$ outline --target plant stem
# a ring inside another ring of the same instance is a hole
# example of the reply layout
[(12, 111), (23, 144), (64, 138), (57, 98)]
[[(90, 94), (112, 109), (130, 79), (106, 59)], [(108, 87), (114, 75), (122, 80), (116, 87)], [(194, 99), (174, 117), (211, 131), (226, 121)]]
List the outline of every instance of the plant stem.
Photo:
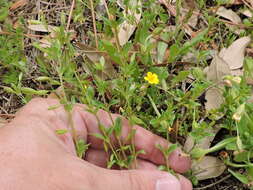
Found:
[(93, 0), (90, 0), (91, 11), (92, 15), (93, 25), (94, 33), (95, 37), (96, 49), (98, 49), (98, 39), (97, 35), (96, 20), (95, 16), (94, 7)]
[(156, 113), (159, 118), (161, 115), (154, 102), (150, 95), (147, 95), (150, 101), (152, 106)]

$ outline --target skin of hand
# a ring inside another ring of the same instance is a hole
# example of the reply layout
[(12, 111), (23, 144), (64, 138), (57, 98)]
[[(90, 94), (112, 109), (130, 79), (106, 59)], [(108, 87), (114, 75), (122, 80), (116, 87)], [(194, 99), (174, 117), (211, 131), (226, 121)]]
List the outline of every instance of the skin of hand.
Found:
[[(145, 154), (139, 155), (137, 169), (129, 170), (112, 170), (106, 169), (106, 154), (103, 150), (103, 142), (90, 134), (95, 133), (100, 133), (97, 122), (94, 115), (85, 110), (85, 105), (77, 104), (73, 107), (71, 115), (77, 138), (85, 140), (90, 145), (83, 159), (77, 157), (72, 135), (70, 132), (60, 135), (56, 133), (56, 130), (71, 129), (68, 114), (62, 106), (52, 110), (47, 109), (51, 106), (59, 105), (58, 100), (50, 99), (35, 98), (18, 111), (14, 119), (4, 127), (0, 128), (0, 183), (1, 189), (8, 190), (105, 190), (191, 190), (192, 188), (190, 181), (180, 175), (176, 177), (166, 172), (163, 172), (156, 169), (157, 165), (164, 164), (164, 159), (162, 154), (156, 147), (156, 143), (166, 147), (169, 143), (164, 139), (150, 132), (139, 126), (132, 126), (136, 131), (134, 139), (134, 144), (137, 150), (144, 150)], [(170, 166), (179, 173), (187, 171), (190, 167), (190, 158), (186, 156), (178, 149), (173, 152), (169, 157)], [(108, 113), (100, 109), (97, 113), (98, 117), (103, 124), (108, 127), (112, 124)], [(122, 139), (126, 138), (131, 128), (127, 120), (122, 117), (123, 128), (122, 131)], [(111, 114), (114, 120), (120, 115), (115, 114)], [(112, 142), (116, 143), (115, 139), (111, 137)]]

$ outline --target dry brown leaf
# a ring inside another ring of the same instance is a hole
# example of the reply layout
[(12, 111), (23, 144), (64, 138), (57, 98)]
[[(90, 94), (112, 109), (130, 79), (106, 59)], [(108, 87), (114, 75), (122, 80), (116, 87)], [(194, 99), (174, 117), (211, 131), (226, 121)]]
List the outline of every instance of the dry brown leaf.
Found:
[[(221, 82), (224, 76), (232, 74), (231, 73), (230, 69), (227, 63), (221, 58), (217, 55), (216, 54), (210, 65), (206, 74), (207, 74), (207, 79), (217, 83)], [(205, 106), (206, 110), (208, 111), (210, 110), (219, 108), (221, 104), (222, 104), (224, 100), (223, 99), (222, 93), (220, 89), (216, 87), (211, 87), (213, 88), (208, 89), (205, 96), (206, 101)], [(218, 85), (219, 88), (222, 85)]]
[(220, 82), (224, 76), (229, 75), (231, 74), (230, 69), (228, 65), (219, 55), (215, 55), (209, 67), (207, 74), (207, 79), (212, 81), (215, 82)]
[[(227, 48), (222, 49), (218, 56), (217, 54), (213, 60), (206, 73), (207, 75), (207, 79), (208, 79), (214, 82), (219, 83), (222, 79), (224, 76), (229, 75), (240, 76), (243, 74), (243, 70), (241, 69), (243, 66), (245, 50), (251, 40), (250, 37), (242, 37), (234, 42), (226, 49)], [(223, 102), (223, 98), (220, 90), (219, 87), (222, 87), (222, 85), (218, 85), (218, 88), (215, 87), (208, 89), (206, 93), (206, 98), (207, 102), (205, 104), (206, 110), (217, 109)]]
[(251, 38), (249, 37), (242, 37), (232, 43), (227, 49), (225, 48), (223, 48), (219, 54), (219, 55), (228, 65), (231, 70), (238, 69), (243, 67), (244, 57), (246, 47), (248, 46), (251, 41)]
[[(101, 79), (111, 78), (115, 78), (117, 74), (117, 73), (114, 67), (113, 68), (113, 63), (111, 59), (110, 59), (106, 53), (101, 52), (97, 52), (95, 48), (92, 48), (86, 45), (81, 43), (77, 43), (77, 45), (80, 49), (84, 51), (85, 56), (89, 59), (90, 62), (94, 64), (95, 63), (99, 63), (101, 57), (104, 57), (105, 61), (104, 70), (101, 72), (99, 72), (97, 73), (99, 77), (103, 78)], [(85, 70), (87, 73), (91, 73), (89, 63), (88, 63), (83, 66), (85, 66)]]
[(240, 24), (241, 23), (241, 19), (235, 12), (230, 9), (226, 9), (226, 8), (222, 6), (220, 7), (219, 7), (216, 13), (216, 14), (229, 20), (236, 24)]
[(190, 8), (193, 9), (196, 7), (195, 0), (187, 0), (183, 1), (188, 5), (186, 6)]
[(207, 111), (214, 109), (218, 109), (220, 106), (224, 101), (222, 94), (222, 91), (219, 89), (214, 87), (209, 89), (208, 89), (206, 93), (205, 99), (206, 99), (205, 107)]
[(252, 11), (248, 10), (250, 9), (246, 9), (240, 12), (242, 13), (242, 14), (246, 16), (251, 18), (252, 16), (253, 18), (253, 14)]
[(167, 9), (168, 13), (173, 16), (174, 16), (178, 15), (176, 13), (176, 7), (172, 5), (172, 3), (176, 3), (176, 1), (169, 2), (166, 0), (158, 0), (159, 3), (164, 5)]
[(209, 134), (213, 136), (208, 136), (204, 138), (199, 142), (196, 144), (194, 143), (194, 139), (190, 135), (188, 136), (184, 145), (184, 150), (185, 152), (189, 152), (194, 148), (199, 148), (206, 149), (210, 148), (211, 143), (213, 140), (215, 136), (218, 132), (220, 130), (220, 126), (217, 125), (212, 128), (208, 128), (204, 131)]
[(50, 32), (54, 31), (56, 27), (48, 25), (46, 26), (42, 24), (30, 24), (32, 25), (28, 25), (28, 28), (33, 31), (40, 32)]
[(236, 76), (242, 76), (243, 74), (243, 69), (234, 69), (236, 70), (231, 70), (231, 75)]
[[(241, 19), (235, 12), (230, 9), (226, 9), (225, 7), (219, 7), (219, 8), (216, 13), (216, 14), (229, 20), (233, 23), (236, 24), (240, 24), (242, 23)], [(239, 35), (240, 33), (244, 31), (244, 29), (239, 29), (236, 25), (232, 25), (227, 23), (224, 24), (229, 28), (230, 28), (230, 30)]]
[(120, 24), (118, 32), (118, 36), (120, 45), (122, 46), (127, 43), (131, 36), (134, 32), (140, 20), (141, 16), (141, 1), (134, 0), (130, 0), (130, 4), (131, 3), (133, 7), (138, 7), (138, 10), (133, 11), (129, 9), (127, 10), (128, 11), (124, 10), (124, 14), (125, 16), (129, 15), (133, 15), (135, 19), (135, 23), (130, 23), (126, 20), (121, 24)]
[(13, 4), (12, 5), (10, 8), (11, 11), (16, 10), (18, 8), (25, 6), (28, 2), (28, 0), (19, 0), (17, 1)]
[(224, 163), (219, 159), (215, 157), (210, 156), (206, 156), (201, 159), (202, 160), (194, 161), (193, 160), (192, 167), (193, 175), (199, 180), (203, 180), (217, 177), (219, 176), (225, 171), (226, 167)]

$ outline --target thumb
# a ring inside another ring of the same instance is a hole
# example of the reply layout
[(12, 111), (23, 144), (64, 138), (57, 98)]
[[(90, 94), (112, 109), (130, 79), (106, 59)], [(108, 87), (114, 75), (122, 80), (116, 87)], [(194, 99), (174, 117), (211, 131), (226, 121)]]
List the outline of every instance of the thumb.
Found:
[(176, 177), (166, 172), (150, 170), (110, 170), (91, 165), (93, 166), (86, 168), (85, 174), (86, 178), (88, 184), (93, 184), (91, 189), (102, 190), (158, 190), (192, 190), (192, 185), (187, 179), (182, 176)]

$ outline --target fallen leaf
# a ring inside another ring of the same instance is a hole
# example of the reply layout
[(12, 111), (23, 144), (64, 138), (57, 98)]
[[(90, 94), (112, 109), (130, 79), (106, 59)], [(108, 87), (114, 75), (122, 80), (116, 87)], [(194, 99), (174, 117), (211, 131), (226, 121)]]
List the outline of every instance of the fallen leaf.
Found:
[(205, 131), (205, 133), (213, 134), (204, 138), (199, 142), (196, 145), (193, 138), (190, 134), (188, 137), (187, 136), (184, 146), (184, 150), (185, 152), (189, 152), (194, 148), (199, 148), (206, 149), (210, 148), (211, 143), (213, 140), (215, 136), (218, 132), (220, 130), (220, 126), (217, 125), (211, 128), (207, 128)]
[(220, 82), (224, 76), (229, 75), (231, 74), (230, 69), (230, 68), (226, 62), (218, 55), (215, 55), (208, 69), (207, 75), (207, 79), (212, 81), (215, 82)]
[(219, 55), (228, 65), (231, 70), (238, 69), (243, 67), (244, 57), (246, 47), (248, 46), (251, 41), (251, 38), (249, 37), (242, 37), (235, 41), (227, 48), (223, 48), (219, 54)]
[(177, 14), (176, 7), (171, 4), (174, 3), (175, 5), (176, 1), (169, 2), (165, 0), (158, 0), (159, 3), (164, 5), (167, 9), (168, 13), (173, 16), (176, 16)]
[[(195, 28), (198, 22), (200, 11), (198, 10), (194, 10), (191, 16), (187, 21), (187, 24), (192, 27)], [(183, 18), (185, 17), (190, 10), (186, 8), (182, 8), (180, 12), (181, 12)]]
[(218, 109), (220, 106), (224, 101), (222, 94), (222, 91), (220, 89), (213, 87), (209, 89), (208, 89), (205, 96), (206, 101), (205, 106), (205, 107), (207, 111), (214, 109)]
[(189, 8), (194, 9), (196, 7), (195, 0), (185, 0), (185, 2)]
[(193, 175), (199, 180), (203, 180), (217, 177), (219, 176), (225, 171), (226, 167), (224, 163), (219, 159), (215, 157), (210, 156), (206, 156), (199, 160), (194, 160), (191, 168), (193, 172)]
[(95, 6), (96, 12), (96, 17), (98, 20), (102, 20), (103, 18), (104, 16), (105, 18), (106, 12), (106, 8), (105, 7), (104, 0), (99, 0), (96, 7)]
[(250, 9), (244, 9), (246, 10), (242, 10), (241, 13), (246, 16), (251, 18), (252, 16), (253, 18), (253, 14), (252, 11), (248, 10)]
[[(227, 48), (223, 48), (219, 54), (215, 56), (211, 63), (206, 72), (207, 78), (208, 79), (216, 83), (220, 82), (224, 76), (228, 75), (241, 76), (243, 73), (242, 66), (243, 68), (244, 56), (246, 47), (248, 46), (252, 38), (248, 37), (242, 37), (234, 42)], [(222, 87), (222, 85), (218, 85), (218, 87), (213, 87), (207, 90), (206, 94), (206, 98), (207, 102), (205, 104), (206, 110), (217, 109), (223, 103), (223, 99), (221, 90), (218, 88)]]
[(12, 5), (10, 8), (11, 11), (16, 10), (18, 8), (25, 6), (28, 2), (28, 0), (19, 0), (17, 1), (13, 4)]
[[(237, 24), (237, 25), (242, 23), (241, 19), (234, 11), (230, 9), (226, 9), (226, 8), (222, 6), (217, 10), (216, 14), (227, 19), (233, 23), (233, 24)], [(225, 24), (229, 29), (230, 27), (230, 30), (239, 35), (240, 33), (244, 31), (244, 29), (237, 29), (239, 28), (235, 25), (230, 25), (232, 24), (225, 23)]]
[(236, 24), (240, 24), (241, 23), (241, 19), (235, 12), (230, 9), (226, 9), (226, 8), (222, 6), (220, 7), (219, 7), (216, 13), (216, 14), (229, 20)]
[(127, 43), (131, 36), (134, 32), (140, 20), (141, 16), (141, 1), (134, 0), (130, 0), (129, 4), (130, 3), (134, 10), (128, 9), (127, 10), (125, 9), (123, 14), (124, 14), (126, 18), (127, 16), (132, 15), (134, 16), (134, 23), (130, 23), (128, 22), (130, 21), (126, 20), (121, 24), (120, 25), (118, 31), (118, 36), (120, 45), (122, 46), (126, 43)]
[[(227, 63), (221, 58), (217, 55), (216, 54), (208, 68), (207, 74), (207, 79), (212, 81), (216, 83), (220, 83), (222, 80), (224, 76), (232, 74), (231, 73), (230, 69)], [(213, 87), (207, 90), (205, 97), (206, 100), (205, 107), (207, 111), (219, 108), (221, 104), (222, 104), (224, 100), (223, 101), (222, 91), (218, 88), (223, 86), (222, 85), (218, 85), (218, 87)]]
[[(107, 54), (102, 52), (98, 52), (95, 48), (90, 47), (82, 43), (76, 43), (77, 47), (82, 50), (81, 51), (85, 52), (83, 54), (88, 58), (90, 62), (94, 64), (95, 63), (99, 63), (99, 62), (102, 56), (103, 57), (105, 58), (105, 61), (104, 70), (101, 72), (96, 73), (103, 79), (110, 78), (115, 78), (117, 74), (117, 73), (114, 67), (113, 66), (112, 61), (108, 56)], [(90, 63), (88, 63), (84, 65), (85, 67), (85, 71), (88, 73), (92, 73), (91, 70)]]
[(236, 70), (231, 70), (231, 75), (236, 76), (242, 76), (243, 74), (243, 69), (234, 69)]
[(55, 30), (56, 27), (48, 25), (46, 26), (42, 24), (30, 24), (32, 25), (28, 25), (28, 28), (33, 31), (40, 32), (47, 32), (49, 33)]

